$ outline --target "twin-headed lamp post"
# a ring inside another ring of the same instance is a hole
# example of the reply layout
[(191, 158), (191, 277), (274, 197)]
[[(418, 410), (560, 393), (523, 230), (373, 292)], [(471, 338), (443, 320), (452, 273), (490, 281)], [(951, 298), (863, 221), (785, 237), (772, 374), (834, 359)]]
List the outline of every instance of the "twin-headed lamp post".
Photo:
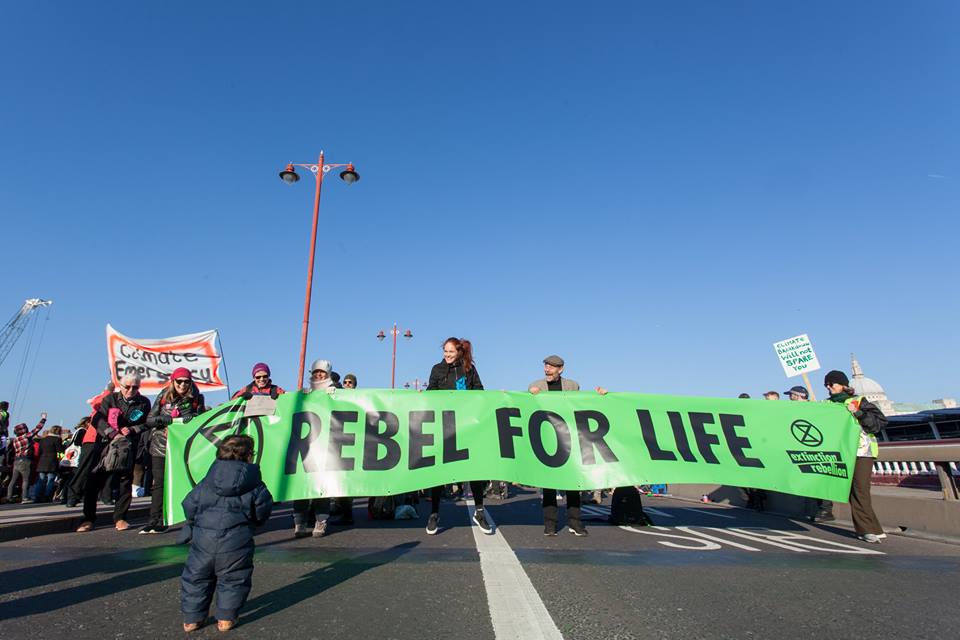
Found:
[(316, 181), (315, 196), (305, 299), (298, 377), (298, 388), (303, 386), (310, 309), (312, 292), (312, 282), (314, 267), (320, 198), (323, 179), (326, 173), (335, 168), (346, 167), (339, 175), (341, 179), (349, 185), (359, 181), (359, 174), (355, 171), (353, 163), (339, 164), (331, 164), (325, 163), (324, 154), (321, 150), (318, 162), (314, 164), (289, 163), (279, 175), (284, 182), (291, 185), (297, 182), (301, 177), (295, 172), (295, 167), (305, 168), (314, 174)]

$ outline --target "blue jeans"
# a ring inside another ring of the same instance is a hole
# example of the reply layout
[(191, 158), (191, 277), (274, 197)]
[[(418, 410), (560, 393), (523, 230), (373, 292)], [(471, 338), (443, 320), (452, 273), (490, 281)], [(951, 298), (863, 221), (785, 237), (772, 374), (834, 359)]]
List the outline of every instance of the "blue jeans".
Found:
[(54, 472), (42, 472), (38, 474), (37, 489), (37, 494), (36, 499), (40, 501), (49, 499), (53, 496), (58, 473)]

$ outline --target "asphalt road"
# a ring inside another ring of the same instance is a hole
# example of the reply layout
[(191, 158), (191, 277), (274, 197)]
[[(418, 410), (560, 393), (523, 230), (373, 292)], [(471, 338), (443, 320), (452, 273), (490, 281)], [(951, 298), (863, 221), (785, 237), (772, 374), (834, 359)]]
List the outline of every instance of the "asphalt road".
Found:
[[(953, 638), (960, 626), (956, 597), (960, 589), (960, 547), (892, 535), (879, 546), (862, 543), (841, 527), (812, 526), (769, 515), (666, 498), (644, 499), (658, 527), (635, 529), (605, 525), (606, 506), (585, 508), (598, 520), (587, 522), (590, 537), (578, 538), (565, 532), (554, 538), (543, 537), (537, 494), (527, 491), (507, 501), (488, 501), (488, 511), (499, 527), (495, 536), (483, 536), (469, 525), (467, 504), (444, 503), (439, 536), (424, 535), (425, 514), (419, 521), (369, 522), (361, 500), (355, 506), (356, 527), (331, 530), (323, 539), (293, 539), (290, 511), (281, 507), (258, 537), (254, 586), (238, 627), (227, 636), (239, 639), (431, 638), (486, 639), (545, 637), (575, 639), (619, 638)], [(144, 536), (101, 528), (91, 533), (48, 535), (0, 544), (0, 639), (170, 638), (182, 636), (178, 596), (179, 576), (187, 548), (174, 545), (175, 534)], [(192, 637), (221, 637), (210, 623)]]

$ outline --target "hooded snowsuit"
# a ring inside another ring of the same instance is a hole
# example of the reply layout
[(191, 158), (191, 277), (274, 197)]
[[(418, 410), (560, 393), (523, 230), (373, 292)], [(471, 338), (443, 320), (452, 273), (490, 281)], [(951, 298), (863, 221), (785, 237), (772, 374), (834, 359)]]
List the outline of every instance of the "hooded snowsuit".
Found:
[(182, 503), (192, 538), (191, 546), (181, 578), (181, 606), (185, 623), (202, 622), (206, 619), (213, 596), (216, 591), (215, 617), (219, 620), (235, 621), (249, 594), (252, 582), (254, 548), (253, 533), (255, 527), (263, 524), (269, 518), (273, 504), (272, 496), (263, 482), (257, 465), (235, 460), (216, 460), (205, 477), (189, 494)]

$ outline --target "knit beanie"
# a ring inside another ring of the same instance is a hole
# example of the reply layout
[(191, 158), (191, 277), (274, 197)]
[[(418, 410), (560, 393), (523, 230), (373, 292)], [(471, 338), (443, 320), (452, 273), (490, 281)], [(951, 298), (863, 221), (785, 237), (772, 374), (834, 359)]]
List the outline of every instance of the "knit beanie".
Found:
[(170, 379), (173, 380), (185, 378), (192, 380), (192, 375), (189, 369), (182, 367), (178, 367), (180, 368), (175, 369), (171, 375)]
[(824, 381), (824, 385), (839, 384), (845, 387), (849, 387), (849, 380), (847, 376), (844, 372), (837, 370), (833, 370), (825, 375)]
[(252, 375), (255, 378), (258, 372), (263, 372), (270, 376), (271, 372), (269, 366), (265, 363), (260, 362), (253, 366)]

